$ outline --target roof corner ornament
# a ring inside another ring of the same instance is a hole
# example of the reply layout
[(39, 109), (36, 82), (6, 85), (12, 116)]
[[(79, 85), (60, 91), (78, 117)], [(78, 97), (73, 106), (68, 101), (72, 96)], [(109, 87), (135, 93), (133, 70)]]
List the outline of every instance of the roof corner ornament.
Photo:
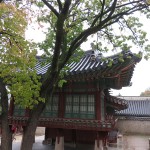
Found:
[(95, 54), (91, 54), (91, 60), (94, 61), (96, 60), (96, 58)]
[(91, 59), (93, 61), (97, 60), (96, 59), (95, 52), (92, 48)]
[(92, 49), (91, 56), (91, 60), (94, 61), (98, 59), (100, 60), (102, 57), (102, 53), (101, 53), (97, 51)]

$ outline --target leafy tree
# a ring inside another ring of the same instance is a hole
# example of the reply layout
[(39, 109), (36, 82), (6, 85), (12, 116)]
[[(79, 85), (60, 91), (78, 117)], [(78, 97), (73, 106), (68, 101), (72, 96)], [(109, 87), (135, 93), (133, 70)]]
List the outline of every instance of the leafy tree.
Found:
[(33, 68), (35, 67), (36, 59), (35, 57), (36, 53), (34, 45), (25, 40), (24, 35), (27, 24), (26, 18), (26, 14), (22, 11), (10, 4), (0, 3), (0, 67), (0, 86), (1, 100), (2, 112), (1, 116), (2, 120), (2, 131), (1, 148), (4, 150), (12, 150), (12, 136), (8, 121), (8, 93), (14, 96), (16, 104), (26, 108), (28, 107), (31, 108), (40, 101), (45, 99), (40, 99), (39, 95), (39, 91), (40, 87), (39, 78), (36, 74), (36, 72)]
[[(33, 139), (38, 120), (38, 119), (48, 100), (52, 95), (54, 91), (57, 86), (59, 81), (62, 81), (65, 71), (63, 71), (66, 64), (67, 63), (72, 60), (72, 56), (73, 54), (81, 51), (81, 44), (83, 43), (96, 34), (97, 34), (97, 39), (92, 45), (93, 48), (98, 48), (100, 52), (106, 52), (110, 50), (127, 50), (136, 45), (139, 48), (146, 51), (148, 55), (149, 53), (150, 46), (146, 44), (147, 40), (146, 37), (146, 33), (142, 29), (142, 25), (139, 19), (135, 16), (142, 14), (148, 18), (150, 17), (149, 10), (149, 1), (141, 0), (123, 0), (90, 0), (92, 1), (84, 0), (64, 0), (50, 1), (44, 0), (40, 1), (30, 1), (33, 6), (37, 5), (39, 9), (38, 18), (38, 22), (46, 24), (48, 27), (46, 34), (46, 40), (38, 46), (45, 51), (44, 52), (48, 62), (52, 64), (51, 65), (42, 79), (41, 83), (40, 96), (44, 98), (46, 103), (44, 103), (41, 101), (33, 108), (32, 112), (24, 133), (21, 150), (27, 150), (25, 149), (32, 150)], [(32, 7), (28, 8), (32, 10)], [(106, 45), (110, 45), (109, 47)]]
[[(81, 51), (81, 44), (82, 44), (95, 34), (97, 34), (98, 40), (91, 45), (94, 47), (98, 48), (100, 52), (108, 52), (110, 49), (115, 50), (129, 50), (133, 46), (138, 46), (141, 50), (145, 50), (148, 54), (150, 46), (145, 44), (148, 40), (146, 38), (146, 33), (142, 29), (142, 25), (138, 19), (137, 15), (143, 15), (149, 18), (149, 1), (134, 0), (128, 1), (130, 0), (99, 0), (90, 0), (92, 1), (84, 0), (63, 0), (51, 1), (44, 0), (40, 1), (32, 2), (33, 6), (36, 4), (39, 8), (38, 18), (38, 22), (46, 24), (48, 27), (46, 34), (46, 39), (38, 46), (43, 50), (48, 62), (52, 64), (51, 65), (43, 77), (41, 89), (41, 97), (44, 97), (46, 99), (46, 103), (39, 102), (35, 109), (33, 109), (32, 113), (28, 122), (23, 139), (22, 146), (22, 150), (28, 149), (32, 149), (33, 137), (38, 120), (40, 114), (48, 101), (48, 97), (52, 96), (53, 92), (57, 86), (59, 81), (63, 78), (64, 73), (62, 70), (68, 62), (72, 60), (72, 56), (73, 54)], [(106, 45), (110, 45), (109, 47)], [(24, 147), (28, 145), (28, 147)]]
[(139, 95), (141, 96), (150, 96), (150, 88), (147, 89), (143, 92)]

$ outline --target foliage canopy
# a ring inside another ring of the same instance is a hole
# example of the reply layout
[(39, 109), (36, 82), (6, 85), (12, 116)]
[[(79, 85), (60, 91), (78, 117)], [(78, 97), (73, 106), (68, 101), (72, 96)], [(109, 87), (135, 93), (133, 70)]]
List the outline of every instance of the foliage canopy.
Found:
[(37, 2), (38, 7), (40, 7), (41, 12), (39, 13), (38, 20), (39, 21), (49, 24), (48, 32), (47, 33), (46, 39), (42, 44), (40, 49), (45, 49), (46, 55), (50, 55), (56, 50), (61, 57), (66, 59), (77, 49), (79, 49), (80, 45), (87, 40), (87, 38), (97, 34), (97, 40), (92, 44), (102, 52), (107, 52), (111, 49), (112, 50), (129, 50), (133, 46), (138, 46), (140, 49), (148, 51), (149, 49), (149, 45), (143, 45), (147, 42), (146, 35), (147, 33), (142, 30), (142, 24), (137, 16), (141, 17), (143, 13), (148, 19), (150, 15), (149, 12), (149, 6), (148, 2), (139, 0), (135, 1), (135, 0), (130, 1), (126, 0), (123, 1), (119, 0), (101, 0), (103, 1), (95, 0), (88, 1), (86, 0), (67, 0), (69, 1), (62, 0), (52, 1), (42, 0), (42, 2)]
[[(54, 76), (60, 74), (59, 78), (63, 78), (62, 68), (65, 68), (67, 62), (72, 61), (73, 54), (81, 51), (81, 45), (85, 42), (90, 38), (96, 35), (96, 40), (92, 42), (92, 48), (97, 49), (101, 52), (116, 51), (125, 50), (135, 49), (139, 49), (144, 52), (146, 52), (145, 58), (149, 58), (150, 45), (148, 44), (147, 33), (142, 29), (142, 25), (141, 21), (138, 16), (144, 16), (148, 18), (150, 17), (149, 3), (148, 1), (134, 0), (128, 1), (130, 0), (90, 0), (92, 1), (84, 0), (61, 0), (53, 1), (44, 0), (40, 1), (35, 1), (34, 3), (38, 8), (40, 10), (38, 14), (36, 12), (39, 24), (47, 25), (46, 39), (39, 45), (40, 49), (44, 50), (44, 53), (48, 59), (51, 65), (42, 83), (43, 87), (48, 87), (52, 74), (54, 78)], [(85, 48), (89, 50), (89, 47)]]
[(25, 41), (24, 35), (27, 24), (26, 18), (26, 14), (22, 11), (13, 6), (14, 5), (8, 4), (0, 3), (0, 67), (0, 78), (2, 78), (7, 86), (10, 92), (15, 98), (15, 103), (20, 105), (23, 107), (30, 107), (30, 108), (35, 104), (37, 104), (39, 100), (43, 100), (39, 98), (39, 93), (40, 87), (39, 78), (36, 74), (36, 72), (33, 68), (35, 67), (36, 59), (35, 57), (36, 53), (34, 45), (26, 40)]
[[(42, 24), (47, 26), (46, 38), (43, 42), (39, 44), (39, 48), (43, 50), (46, 57), (51, 65), (42, 81), (42, 89), (46, 89), (50, 86), (55, 86), (58, 79), (63, 79), (64, 73), (69, 68), (65, 68), (67, 63), (72, 60), (73, 54), (77, 52), (81, 52), (81, 45), (85, 42), (90, 38), (96, 35), (96, 40), (92, 44), (92, 48), (97, 49), (101, 52), (107, 52), (110, 50), (114, 51), (123, 50), (127, 50), (138, 47), (141, 50), (145, 51), (147, 55), (144, 57), (148, 58), (149, 54), (150, 46), (146, 37), (147, 33), (142, 30), (142, 24), (138, 16), (146, 16), (148, 19), (150, 16), (149, 5), (149, 1), (134, 0), (128, 1), (130, 0), (90, 0), (92, 1), (84, 0), (61, 0), (53, 1), (44, 0), (40, 1), (26, 1), (29, 2), (26, 8), (30, 9), (33, 12), (38, 10), (38, 13), (35, 13), (39, 24)], [(38, 80), (33, 72), (29, 68), (33, 68), (34, 63), (31, 63), (31, 67), (30, 66), (29, 62), (36, 62), (30, 60), (34, 54), (29, 43), (26, 41), (20, 42), (23, 33), (19, 33), (24, 30), (26, 25), (25, 18), (24, 21), (18, 20), (25, 17), (25, 15), (23, 12), (19, 11), (18, 17), (11, 18), (14, 16), (9, 13), (5, 13), (10, 17), (5, 17), (2, 14), (1, 25), (3, 31), (4, 20), (8, 19), (7, 22), (12, 21), (12, 25), (8, 24), (6, 28), (9, 29), (7, 34), (3, 34), (3, 39), (1, 43), (2, 50), (1, 58), (5, 63), (2, 64), (4, 65), (12, 63), (22, 62), (29, 65), (23, 65), (19, 69), (20, 75), (23, 71), (21, 79), (23, 83), (24, 77), (27, 79), (24, 72), (30, 72), (32, 77), (36, 81), (30, 80), (30, 84), (27, 84), (28, 86), (38, 82)], [(11, 56), (15, 51), (16, 55), (10, 58), (15, 60), (9, 60), (10, 51), (6, 52), (6, 48), (11, 46), (10, 41), (13, 42), (13, 46), (10, 47), (12, 51)], [(27, 50), (22, 52), (13, 38), (14, 36), (25, 48)], [(9, 78), (7, 74), (3, 75), (5, 70), (2, 75), (1, 72), (1, 76)], [(10, 72), (6, 70), (9, 75), (17, 71), (12, 71)], [(20, 87), (20, 85), (14, 85), (10, 87)], [(13, 70), (18, 70), (18, 67), (11, 69)], [(12, 8), (12, 13), (16, 9)], [(35, 84), (35, 88), (40, 87)], [(18, 83), (15, 80), (19, 78), (15, 78), (14, 82)], [(10, 79), (6, 81), (10, 83)], [(4, 44), (4, 42), (6, 46), (4, 49)], [(22, 91), (21, 87), (19, 91)], [(32, 95), (38, 95), (37, 93)], [(17, 22), (19, 24), (16, 26)], [(15, 57), (18, 55), (17, 59)], [(13, 27), (13, 31), (11, 30)], [(29, 93), (28, 91), (25, 93)]]

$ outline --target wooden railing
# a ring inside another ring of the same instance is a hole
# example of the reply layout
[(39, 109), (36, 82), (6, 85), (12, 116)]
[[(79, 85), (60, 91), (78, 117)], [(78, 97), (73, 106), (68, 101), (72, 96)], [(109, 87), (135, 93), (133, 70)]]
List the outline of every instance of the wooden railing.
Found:
[[(106, 119), (105, 121), (95, 120), (76, 119), (59, 118), (40, 118), (39, 121), (38, 126), (48, 127), (55, 128), (73, 129), (92, 130), (107, 131), (111, 130), (114, 126), (115, 123), (113, 119)], [(10, 124), (14, 124), (19, 125), (26, 126), (28, 119), (28, 117), (9, 117), (9, 122)]]

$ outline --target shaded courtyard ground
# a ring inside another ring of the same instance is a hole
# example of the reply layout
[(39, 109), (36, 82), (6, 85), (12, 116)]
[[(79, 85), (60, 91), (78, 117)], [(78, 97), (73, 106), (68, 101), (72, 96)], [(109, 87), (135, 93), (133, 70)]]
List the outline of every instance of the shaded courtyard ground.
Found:
[(149, 141), (150, 135), (140, 135), (136, 134), (138, 135), (124, 135), (123, 138), (123, 146), (122, 144), (123, 150), (149, 150)]
[[(117, 147), (108, 147), (108, 150), (149, 150), (149, 141), (150, 135), (124, 135), (121, 140), (120, 138), (118, 141)], [(44, 135), (37, 135), (35, 139), (35, 144), (34, 142), (33, 150), (54, 150), (54, 146), (50, 145), (43, 145), (42, 142), (44, 138)], [(72, 143), (72, 145), (68, 144), (65, 144), (65, 150), (94, 150), (93, 145), (77, 145), (76, 149)], [(20, 150), (21, 135), (16, 135), (16, 139), (13, 143), (13, 150)]]
[(112, 148), (114, 147), (109, 148), (109, 150), (150, 150), (149, 145), (149, 141), (150, 135), (133, 134), (132, 134), (127, 134), (129, 135), (124, 135), (123, 134), (122, 139), (119, 139), (117, 144), (117, 148)]

